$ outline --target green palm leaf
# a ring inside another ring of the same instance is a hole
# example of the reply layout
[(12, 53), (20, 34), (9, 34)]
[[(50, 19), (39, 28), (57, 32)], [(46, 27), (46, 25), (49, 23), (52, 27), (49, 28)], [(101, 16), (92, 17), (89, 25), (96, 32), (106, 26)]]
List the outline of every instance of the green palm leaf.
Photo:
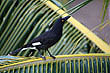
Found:
[(4, 73), (2, 72), (9, 73), (108, 73), (110, 72), (109, 67), (110, 69), (110, 54), (79, 54), (75, 55), (67, 55), (55, 56), (58, 57), (54, 60), (51, 58), (46, 56), (47, 60), (43, 60), (40, 58), (36, 59), (38, 58), (24, 57), (17, 57), (1, 56), (0, 59), (3, 59), (1, 60), (0, 61), (0, 73)]
[(101, 14), (102, 18), (101, 21), (103, 23), (106, 15), (107, 13), (107, 9), (110, 3), (110, 1), (108, 0), (103, 0), (103, 5)]

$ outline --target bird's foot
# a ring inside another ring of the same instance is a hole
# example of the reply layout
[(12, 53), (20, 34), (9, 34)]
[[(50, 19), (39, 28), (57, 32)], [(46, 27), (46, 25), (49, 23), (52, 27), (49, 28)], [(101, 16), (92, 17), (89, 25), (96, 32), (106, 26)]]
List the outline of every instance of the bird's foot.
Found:
[(46, 60), (46, 57), (44, 56), (39, 56), (43, 59)]
[(49, 56), (52, 57), (54, 59), (56, 59), (56, 57), (51, 55)]

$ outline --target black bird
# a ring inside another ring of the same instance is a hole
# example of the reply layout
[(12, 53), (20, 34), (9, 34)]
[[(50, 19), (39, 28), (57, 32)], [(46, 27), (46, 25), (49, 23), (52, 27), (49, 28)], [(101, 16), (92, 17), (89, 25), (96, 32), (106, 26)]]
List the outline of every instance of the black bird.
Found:
[(41, 56), (44, 60), (46, 58), (42, 56), (40, 52), (40, 50), (44, 50), (48, 51), (48, 52), (50, 56), (51, 57), (55, 59), (55, 57), (49, 52), (48, 48), (52, 46), (57, 43), (60, 39), (62, 35), (63, 28), (63, 24), (67, 21), (66, 20), (70, 18), (70, 16), (68, 16), (61, 18), (61, 17), (56, 20), (53, 25), (52, 29), (48, 30), (50, 31), (45, 32), (37, 37), (35, 38), (30, 42), (18, 49), (12, 52), (11, 51), (9, 55), (15, 55), (17, 53), (22, 50), (25, 50), (29, 48), (36, 50), (38, 50), (38, 51), (40, 55), (40, 58)]

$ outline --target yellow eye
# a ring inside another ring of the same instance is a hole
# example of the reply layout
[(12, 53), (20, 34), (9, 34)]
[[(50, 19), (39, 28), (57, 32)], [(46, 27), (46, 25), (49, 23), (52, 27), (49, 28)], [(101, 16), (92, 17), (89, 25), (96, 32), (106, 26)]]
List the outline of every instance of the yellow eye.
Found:
[(64, 20), (61, 21), (64, 22)]

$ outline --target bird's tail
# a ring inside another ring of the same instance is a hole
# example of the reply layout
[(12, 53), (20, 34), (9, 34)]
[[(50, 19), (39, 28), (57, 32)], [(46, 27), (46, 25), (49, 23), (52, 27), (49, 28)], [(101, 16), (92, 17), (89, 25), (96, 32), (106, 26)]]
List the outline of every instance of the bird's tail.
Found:
[(22, 49), (27, 47), (27, 45), (26, 45), (22, 46), (22, 47), (15, 50), (9, 53), (9, 55), (13, 55), (14, 56), (18, 54)]
[(18, 53), (23, 49), (21, 48), (17, 49), (16, 50), (9, 53), (9, 55), (13, 55), (14, 56), (18, 54), (16, 53)]

